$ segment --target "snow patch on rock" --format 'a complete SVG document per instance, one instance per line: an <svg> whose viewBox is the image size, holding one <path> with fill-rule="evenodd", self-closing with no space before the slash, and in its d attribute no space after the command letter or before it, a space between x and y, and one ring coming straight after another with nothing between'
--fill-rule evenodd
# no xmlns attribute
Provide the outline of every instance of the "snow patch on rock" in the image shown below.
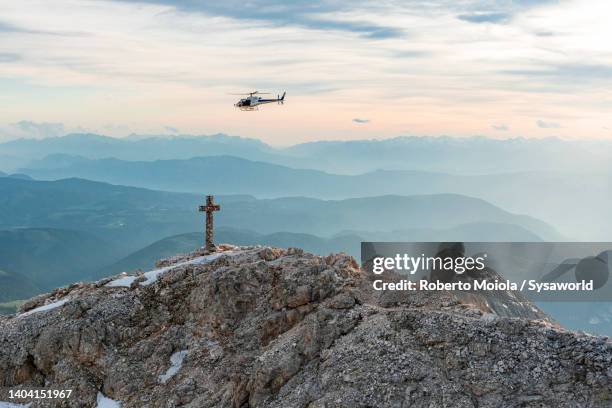
<svg viewBox="0 0 612 408"><path fill-rule="evenodd" d="M121 408L121 403L105 396L100 392L99 393L98 391L96 403L97 402L96 408Z"/></svg>
<svg viewBox="0 0 612 408"><path fill-rule="evenodd" d="M8 402L0 401L0 408L29 408L31 405L31 403L25 404L19 404Z"/></svg>
<svg viewBox="0 0 612 408"><path fill-rule="evenodd" d="M132 283L136 280L137 276L124 276L126 277L119 278L112 281L106 284L105 286L110 287L130 287Z"/></svg>
<svg viewBox="0 0 612 408"><path fill-rule="evenodd" d="M229 251L225 252L221 252L194 258L188 261L182 262L169 266L152 270L144 273L145 280L139 283L142 286L146 286L155 282L165 273L173 269L187 265L194 264L205 264L213 261L224 255L231 255L233 251ZM107 287L130 287L134 281L139 277L135 276L125 276L114 280L106 284Z"/></svg>
<svg viewBox="0 0 612 408"><path fill-rule="evenodd" d="M66 303L70 300L69 298L65 298L54 302L29 310L19 315L19 317L23 316L27 316L32 314L34 313L46 311L54 309L59 307Z"/></svg>
<svg viewBox="0 0 612 408"><path fill-rule="evenodd" d="M165 373L159 376L159 380L163 383L165 383L180 370L184 359L189 351L187 350L184 350L173 353L170 358L171 365Z"/></svg>

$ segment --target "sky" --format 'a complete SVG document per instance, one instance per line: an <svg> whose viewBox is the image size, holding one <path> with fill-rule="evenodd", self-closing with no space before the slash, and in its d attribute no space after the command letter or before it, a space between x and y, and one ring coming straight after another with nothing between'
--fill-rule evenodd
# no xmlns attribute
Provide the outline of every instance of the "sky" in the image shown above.
<svg viewBox="0 0 612 408"><path fill-rule="evenodd" d="M413 0L349 1L225 0L221 2L187 0L24 0L0 2L0 139L56 136L72 132L92 132L119 137L131 134L227 134L259 138L271 144L284 145L314 140L380 138L409 135L489 136L499 138L524 137L612 138L612 23L612 2L605 0ZM255 112L242 112L233 107L238 97L229 94L262 90L275 94L288 91L284 106L268 105Z"/></svg>

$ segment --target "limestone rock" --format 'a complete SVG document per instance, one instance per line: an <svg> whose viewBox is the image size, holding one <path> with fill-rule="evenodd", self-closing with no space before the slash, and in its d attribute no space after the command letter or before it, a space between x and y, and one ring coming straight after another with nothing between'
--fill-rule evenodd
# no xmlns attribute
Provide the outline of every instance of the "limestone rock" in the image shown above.
<svg viewBox="0 0 612 408"><path fill-rule="evenodd" d="M400 293L376 294L354 260L346 255L315 256L296 249L220 246L223 255L203 261L198 252L159 262L164 269L149 285L147 275L121 286L106 286L110 280L74 285L26 303L18 315L0 320L0 389L38 387L73 390L72 398L62 401L36 400L31 407L95 407L99 395L121 402L123 407L418 407L612 407L612 344L608 339L565 331L542 316L502 316L493 308L483 308L473 296L464 298ZM0 395L0 401L8 401L7 395Z"/></svg>

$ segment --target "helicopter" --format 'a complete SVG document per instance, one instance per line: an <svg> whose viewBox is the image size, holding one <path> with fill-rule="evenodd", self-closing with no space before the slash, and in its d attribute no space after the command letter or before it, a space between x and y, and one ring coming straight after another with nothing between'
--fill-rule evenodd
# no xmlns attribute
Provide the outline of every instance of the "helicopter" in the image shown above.
<svg viewBox="0 0 612 408"><path fill-rule="evenodd" d="M234 95L238 95L249 96L241 99L233 105L243 111L249 111L258 110L258 106L264 104L276 102L279 104L283 104L286 93L285 91L282 96L278 95L276 99L265 99L256 95L268 95L269 93L264 93L256 91L244 94L231 94Z"/></svg>

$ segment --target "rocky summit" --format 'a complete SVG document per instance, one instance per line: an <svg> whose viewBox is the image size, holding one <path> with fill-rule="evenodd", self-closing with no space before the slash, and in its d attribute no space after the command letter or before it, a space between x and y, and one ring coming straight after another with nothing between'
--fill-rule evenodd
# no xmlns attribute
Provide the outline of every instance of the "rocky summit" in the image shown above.
<svg viewBox="0 0 612 408"><path fill-rule="evenodd" d="M315 256L299 250L262 247L234 247L225 245L212 255L195 253L159 262L156 270L136 275L122 275L92 283L79 283L30 300L13 316L0 318L0 401L39 407L368 407L612 407L612 345L609 339L561 329L524 299L508 307L474 295L386 292L373 291L371 282L353 259L345 255ZM9 400L9 390L34 389L73 390L69 399ZM508 301L518 298L510 293Z"/></svg>

